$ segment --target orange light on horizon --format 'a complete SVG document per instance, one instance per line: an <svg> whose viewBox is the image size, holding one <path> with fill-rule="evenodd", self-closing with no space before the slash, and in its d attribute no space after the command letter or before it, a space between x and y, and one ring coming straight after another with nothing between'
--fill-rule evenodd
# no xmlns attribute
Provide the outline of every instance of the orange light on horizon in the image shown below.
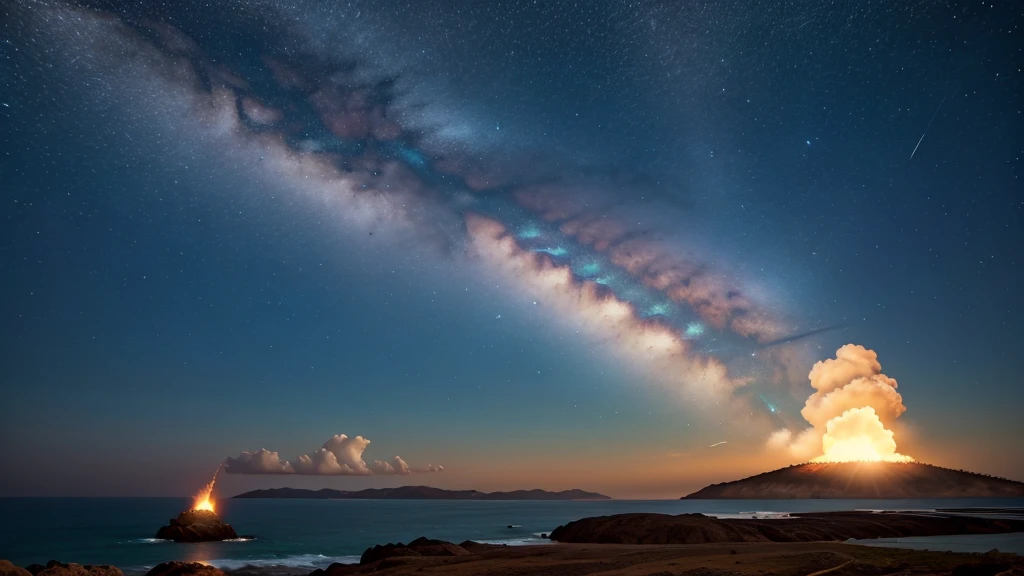
<svg viewBox="0 0 1024 576"><path fill-rule="evenodd" d="M850 409L826 423L826 431L822 439L823 454L811 461L816 463L839 462L914 462L913 458L897 452L893 432L885 428L874 409L870 407Z"/></svg>

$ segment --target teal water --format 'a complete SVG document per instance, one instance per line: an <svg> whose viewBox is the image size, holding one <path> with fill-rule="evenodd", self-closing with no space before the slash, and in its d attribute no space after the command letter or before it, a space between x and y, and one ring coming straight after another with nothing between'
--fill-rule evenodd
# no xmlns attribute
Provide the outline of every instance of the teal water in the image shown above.
<svg viewBox="0 0 1024 576"><path fill-rule="evenodd" d="M375 544L409 540L422 536L460 542L467 539L515 544L544 543L536 536L566 522L584 517L631 512L734 514L757 511L793 512L868 509L928 509L958 507L1023 507L1023 499L887 500L780 500L662 501L498 502L387 500L219 500L218 513L242 535L255 535L250 541L191 544L178 544L151 539L159 527L192 503L188 498L38 498L34 499L0 499L0 556L21 565L57 559L66 562L114 564L128 573L144 572L147 568L166 560L201 560L227 569L248 565L308 567L323 567L333 562L356 562L364 549Z"/></svg>

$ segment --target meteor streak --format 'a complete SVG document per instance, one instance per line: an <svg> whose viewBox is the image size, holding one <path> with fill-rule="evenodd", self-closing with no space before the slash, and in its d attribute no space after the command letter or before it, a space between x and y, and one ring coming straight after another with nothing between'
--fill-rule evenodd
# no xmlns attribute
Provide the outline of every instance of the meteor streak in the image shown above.
<svg viewBox="0 0 1024 576"><path fill-rule="evenodd" d="M195 496L192 510L215 512L215 503L211 496L218 476L222 466L218 468L210 482L201 489Z"/></svg>
<svg viewBox="0 0 1024 576"><path fill-rule="evenodd" d="M917 144L913 150L909 160L911 161L924 138L938 113L946 98L944 96L943 98L930 120L925 130L919 140Z"/></svg>
<svg viewBox="0 0 1024 576"><path fill-rule="evenodd" d="M722 441L718 442L707 447L709 448L713 448L717 446L722 445L727 443L727 441Z"/></svg>
<svg viewBox="0 0 1024 576"><path fill-rule="evenodd" d="M833 326L828 326L785 337L763 343L758 347L762 349L768 348L796 341L815 335L835 330L845 329L846 325L837 325Z"/></svg>

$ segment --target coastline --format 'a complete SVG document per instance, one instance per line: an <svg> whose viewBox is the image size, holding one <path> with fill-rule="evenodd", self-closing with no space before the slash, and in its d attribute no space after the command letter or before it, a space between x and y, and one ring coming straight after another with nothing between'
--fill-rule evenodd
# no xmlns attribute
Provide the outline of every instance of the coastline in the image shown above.
<svg viewBox="0 0 1024 576"><path fill-rule="evenodd" d="M695 576L766 575L803 575L827 571L840 575L911 573L936 574L1018 574L1024 570L1024 557L994 551L981 554L939 552L865 546L838 542L795 543L744 543L675 545L561 544L537 546L506 546L456 557L430 556L390 558L363 565L332 565L324 570L274 566L248 566L225 570L195 565L204 576L342 576L361 574L402 575L445 574L460 576L488 574L506 576L525 576L543 574L615 574L621 576L634 576L691 574ZM125 576L135 576L132 571L124 571ZM178 574L200 573L185 571Z"/></svg>
<svg viewBox="0 0 1024 576"><path fill-rule="evenodd" d="M550 573L680 574L697 568L723 574L806 574L829 569L841 574L885 574L901 571L900 567L927 568L932 574L977 569L995 575L1011 569L1024 572L1024 549L995 550L985 542L993 539L1024 544L1024 520L1019 517L1021 509L951 509L947 511L923 510L892 512L869 510L830 513L756 514L727 518L698 514L633 513L583 518L554 529L550 536L556 540L538 544L535 536L516 539L520 545L467 541L460 544L419 538L406 544L379 544L366 550L361 557L312 554L287 558L200 559L188 545L167 544L165 559L186 556L200 561L190 566L175 562L178 572L168 572L165 565L119 567L124 576L164 576L199 573L209 576L341 576L366 573L397 574L427 573L520 575ZM38 565L32 567L31 576L118 576L107 567L99 570L55 564L52 570ZM946 552L946 542L970 546L971 552ZM29 571L0 571L5 576L29 576Z"/></svg>

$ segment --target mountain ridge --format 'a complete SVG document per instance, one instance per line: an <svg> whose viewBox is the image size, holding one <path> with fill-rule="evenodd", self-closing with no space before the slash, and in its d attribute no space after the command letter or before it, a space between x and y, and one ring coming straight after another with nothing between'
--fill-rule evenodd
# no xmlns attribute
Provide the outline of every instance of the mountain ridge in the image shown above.
<svg viewBox="0 0 1024 576"><path fill-rule="evenodd" d="M733 481L710 485L680 499L863 499L1024 497L1024 483L960 470L955 470L918 462L906 463L874 462L844 462L840 463L808 463L795 465Z"/></svg>
<svg viewBox="0 0 1024 576"><path fill-rule="evenodd" d="M282 487L283 488L259 489L242 493L232 497L236 499L269 498L329 499L420 499L443 500L603 500L612 498L602 494L575 489L554 492L538 489L486 493L474 490L448 490L426 486L404 486L395 488L371 488L355 491L340 490L325 488L317 490Z"/></svg>

